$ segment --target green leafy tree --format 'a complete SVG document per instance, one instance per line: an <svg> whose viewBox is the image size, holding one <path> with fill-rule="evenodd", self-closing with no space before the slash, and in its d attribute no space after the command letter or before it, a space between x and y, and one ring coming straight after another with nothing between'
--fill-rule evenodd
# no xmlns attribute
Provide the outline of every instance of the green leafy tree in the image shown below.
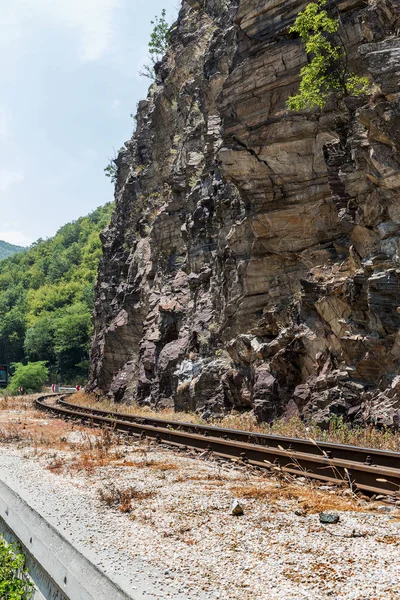
<svg viewBox="0 0 400 600"><path fill-rule="evenodd" d="M23 346L26 329L26 320L22 305L21 307L17 305L6 311L0 321L0 352L1 360L6 363L22 360L24 356Z"/></svg>
<svg viewBox="0 0 400 600"><path fill-rule="evenodd" d="M33 592L33 583L27 578L25 566L25 557L20 553L19 548L15 545L9 545L0 535L0 598L3 600L29 600Z"/></svg>
<svg viewBox="0 0 400 600"><path fill-rule="evenodd" d="M166 53L170 36L170 27L166 19L166 10L163 9L160 17L156 16L154 21L151 21L153 28L148 46L150 63L149 65L144 65L140 75L150 79L155 80L156 76L154 67L156 63L160 61Z"/></svg>
<svg viewBox="0 0 400 600"><path fill-rule="evenodd" d="M21 386L24 391L36 392L40 392L49 375L49 370L46 365L45 361L40 361L36 362L30 362L26 365L19 363L13 363L12 367L14 371L9 388L11 392L16 393Z"/></svg>
<svg viewBox="0 0 400 600"><path fill-rule="evenodd" d="M52 318L48 313L35 322L35 324L27 330L24 342L24 346L25 356L32 361L44 360L54 363L55 359L54 346L54 326Z"/></svg>
<svg viewBox="0 0 400 600"><path fill-rule="evenodd" d="M78 302L67 308L63 314L54 320L54 347L58 370L61 377L70 380L87 375L88 365L89 344L92 327L91 313L86 305L82 302Z"/></svg>
<svg viewBox="0 0 400 600"><path fill-rule="evenodd" d="M299 111L306 108L322 107L335 95L340 97L351 96L358 96L367 92L369 83L367 77L361 77L347 71L345 50L335 42L340 24L339 19L330 17L327 10L323 8L326 4L326 0L318 0L307 5L304 11L300 12L294 24L289 31L298 34L304 43L306 52L309 60L308 64L301 69L301 80L299 88L299 94L289 97L287 107L291 110Z"/></svg>

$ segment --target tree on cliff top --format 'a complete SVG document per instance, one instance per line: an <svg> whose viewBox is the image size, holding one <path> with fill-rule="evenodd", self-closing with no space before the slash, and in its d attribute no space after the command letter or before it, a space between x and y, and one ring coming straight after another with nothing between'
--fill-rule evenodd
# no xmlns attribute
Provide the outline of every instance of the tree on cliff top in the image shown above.
<svg viewBox="0 0 400 600"><path fill-rule="evenodd" d="M361 77L347 71L346 62L346 55L344 49L334 41L340 25L339 20L329 16L327 11L323 8L326 4L326 0L318 0L307 5L304 11L300 12L294 24L289 31L298 34L304 43L309 63L300 70L301 79L299 89L299 94L289 97L287 107L291 110L299 111L306 108L322 107L335 95L340 97L353 96L358 96L367 92L369 83L367 77Z"/></svg>
<svg viewBox="0 0 400 600"><path fill-rule="evenodd" d="M149 52L150 65L144 65L143 70L139 74L142 76L155 80L156 77L154 68L155 64L161 60L166 52L168 45L170 34L170 28L166 20L166 10L163 9L160 17L156 16L154 21L151 21L153 28L148 46Z"/></svg>

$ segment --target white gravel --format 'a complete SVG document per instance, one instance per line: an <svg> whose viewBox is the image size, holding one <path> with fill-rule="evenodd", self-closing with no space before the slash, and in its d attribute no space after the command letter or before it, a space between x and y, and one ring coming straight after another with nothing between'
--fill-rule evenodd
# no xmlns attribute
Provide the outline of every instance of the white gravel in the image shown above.
<svg viewBox="0 0 400 600"><path fill-rule="evenodd" d="M250 476L241 469L187 457L164 449L153 448L145 455L140 454L138 447L125 451L126 466L99 467L91 477L81 473L54 474L45 468L50 458L34 456L33 450L0 446L0 477L19 493L106 573L118 581L129 582L133 590L145 579L148 586L148 598L251 600L321 600L325 599L360 600L392 600L400 598L399 560L400 556L400 521L395 512L342 512L339 525L321 526L317 514L295 515L296 501L285 500L271 503L257 499L241 500L245 514L240 517L230 516L229 511L236 487L260 483L260 477ZM105 506L98 500L97 489L113 481L121 488L132 484L138 489L152 492L152 497L134 503L132 514L125 514Z"/></svg>
<svg viewBox="0 0 400 600"><path fill-rule="evenodd" d="M94 494L93 482L54 475L32 459L28 459L26 453L0 445L0 479L12 488L29 504L56 528L93 563L124 589L130 591L135 599L155 599L170 598L182 600L189 599L204 600L216 597L211 594L206 595L198 590L169 581L157 561L140 560L135 549L136 539L134 531L126 529L127 517L118 511L112 511L101 506Z"/></svg>

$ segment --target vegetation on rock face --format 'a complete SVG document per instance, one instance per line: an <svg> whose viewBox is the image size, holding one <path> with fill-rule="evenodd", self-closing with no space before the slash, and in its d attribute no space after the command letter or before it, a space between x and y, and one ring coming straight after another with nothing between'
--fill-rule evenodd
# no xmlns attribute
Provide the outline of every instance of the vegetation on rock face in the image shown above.
<svg viewBox="0 0 400 600"><path fill-rule="evenodd" d="M18 253L24 251L24 247L14 245L4 241L0 240L0 260L1 260L8 257L14 255L12 254Z"/></svg>
<svg viewBox="0 0 400 600"><path fill-rule="evenodd" d="M0 598L3 600L27 600L32 597L33 585L26 577L25 562L25 557L21 554L16 546L7 544L3 537L0 536Z"/></svg>
<svg viewBox="0 0 400 600"><path fill-rule="evenodd" d="M113 184L115 183L117 174L117 167L115 163L114 159L109 159L109 163L107 165L104 169L105 176L109 178Z"/></svg>
<svg viewBox="0 0 400 600"><path fill-rule="evenodd" d="M19 363L45 361L49 366L52 376L66 382L73 382L87 375L88 367L88 353L92 327L93 291L101 249L99 233L109 223L112 207L110 203L88 215L62 227L52 239L40 240L33 244L30 249L0 262L0 363Z"/></svg>
<svg viewBox="0 0 400 600"><path fill-rule="evenodd" d="M108 159L109 161L106 167L103 169L106 177L110 178L111 182L115 184L117 177L117 173L118 169L117 164L117 159L119 154L125 150L125 148L126 147L122 146L119 151L117 155L114 148L114 157Z"/></svg>
<svg viewBox="0 0 400 600"><path fill-rule="evenodd" d="M154 67L156 63L160 61L166 52L168 45L170 34L170 28L166 19L166 10L163 9L160 17L156 16L154 21L151 21L153 28L148 46L149 52L150 65L144 65L140 75L144 76L150 79L155 80L156 77Z"/></svg>
<svg viewBox="0 0 400 600"><path fill-rule="evenodd" d="M334 41L340 25L339 19L330 17L323 7L327 4L325 0L318 0L307 5L304 11L300 12L294 24L289 31L298 34L304 43L306 52L309 59L308 64L301 69L301 80L298 94L290 97L287 102L287 108L297 111L307 108L323 108L330 99L336 95L341 97L350 96L358 96L367 92L369 83L367 77L361 77L347 71L346 64L346 57L344 49Z"/></svg>

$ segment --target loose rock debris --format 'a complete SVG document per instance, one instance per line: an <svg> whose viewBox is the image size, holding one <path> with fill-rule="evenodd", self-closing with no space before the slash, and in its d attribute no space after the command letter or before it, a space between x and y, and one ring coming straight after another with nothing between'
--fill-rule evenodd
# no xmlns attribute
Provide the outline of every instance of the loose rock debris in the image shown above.
<svg viewBox="0 0 400 600"><path fill-rule="evenodd" d="M341 517L337 514L331 513L320 513L319 515L319 519L321 523L326 524L335 524L339 523Z"/></svg>
<svg viewBox="0 0 400 600"><path fill-rule="evenodd" d="M244 511L243 508L238 499L234 499L231 505L230 512L231 515L236 516L240 516L244 515Z"/></svg>

